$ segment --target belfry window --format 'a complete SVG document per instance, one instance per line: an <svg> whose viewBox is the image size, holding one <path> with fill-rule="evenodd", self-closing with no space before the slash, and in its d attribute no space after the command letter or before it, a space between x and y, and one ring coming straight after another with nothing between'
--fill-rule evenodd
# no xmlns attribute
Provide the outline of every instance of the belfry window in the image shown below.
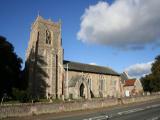
<svg viewBox="0 0 160 120"><path fill-rule="evenodd" d="M50 31L46 30L46 44L51 44L51 35Z"/></svg>

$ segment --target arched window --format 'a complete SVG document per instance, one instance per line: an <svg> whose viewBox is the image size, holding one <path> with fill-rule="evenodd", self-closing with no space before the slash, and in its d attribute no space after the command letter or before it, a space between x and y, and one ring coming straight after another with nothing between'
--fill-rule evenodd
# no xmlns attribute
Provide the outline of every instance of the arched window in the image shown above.
<svg viewBox="0 0 160 120"><path fill-rule="evenodd" d="M80 86L80 97L84 97L84 85L83 82Z"/></svg>
<svg viewBox="0 0 160 120"><path fill-rule="evenodd" d="M50 31L46 30L46 44L51 44L51 35Z"/></svg>
<svg viewBox="0 0 160 120"><path fill-rule="evenodd" d="M104 82L102 78L100 81L100 90L103 91L104 87L104 83L103 85Z"/></svg>
<svg viewBox="0 0 160 120"><path fill-rule="evenodd" d="M88 79L88 85L91 90L92 90L92 82L90 76Z"/></svg>
<svg viewBox="0 0 160 120"><path fill-rule="evenodd" d="M100 76L99 83L99 90L102 91L104 90L104 84L105 86L104 77L102 76Z"/></svg>

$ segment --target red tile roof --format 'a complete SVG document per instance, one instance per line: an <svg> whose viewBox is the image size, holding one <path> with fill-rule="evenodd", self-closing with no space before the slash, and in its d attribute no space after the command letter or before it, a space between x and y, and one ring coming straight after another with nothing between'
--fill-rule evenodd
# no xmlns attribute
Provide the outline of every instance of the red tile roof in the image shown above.
<svg viewBox="0 0 160 120"><path fill-rule="evenodd" d="M134 84L136 80L134 79L127 79L129 80L125 80L125 82L124 86L134 86Z"/></svg>

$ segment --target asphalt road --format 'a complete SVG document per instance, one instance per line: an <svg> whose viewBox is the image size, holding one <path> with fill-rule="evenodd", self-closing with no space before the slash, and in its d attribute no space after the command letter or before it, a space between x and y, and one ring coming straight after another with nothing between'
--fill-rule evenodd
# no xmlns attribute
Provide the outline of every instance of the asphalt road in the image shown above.
<svg viewBox="0 0 160 120"><path fill-rule="evenodd" d="M82 120L160 120L160 104L158 108L158 106L153 108L141 108L133 109L125 111L121 111L116 114L108 116L107 114L105 115L93 117L85 119Z"/></svg>
<svg viewBox="0 0 160 120"><path fill-rule="evenodd" d="M122 105L108 108L104 108L92 110L79 111L71 112L67 112L55 114L49 114L30 116L14 118L7 118L3 120L160 120L160 100L155 100L157 101L151 101L143 103L132 104L128 105Z"/></svg>
<svg viewBox="0 0 160 120"><path fill-rule="evenodd" d="M160 101L155 101L157 102L147 103L142 104L120 107L112 108L101 111L98 111L94 113L87 114L83 114L76 116L63 117L57 118L51 118L47 120L160 120Z"/></svg>

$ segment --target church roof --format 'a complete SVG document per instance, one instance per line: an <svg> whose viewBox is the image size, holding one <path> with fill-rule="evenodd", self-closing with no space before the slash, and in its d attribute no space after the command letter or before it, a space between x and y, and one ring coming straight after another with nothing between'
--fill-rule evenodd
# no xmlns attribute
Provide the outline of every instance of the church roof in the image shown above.
<svg viewBox="0 0 160 120"><path fill-rule="evenodd" d="M73 71L87 72L94 73L103 74L112 75L119 76L119 74L113 70L111 68L107 67L100 66L87 64L81 63L70 61L68 61L64 60L63 63L65 69L67 69L67 63L68 65L68 70Z"/></svg>

